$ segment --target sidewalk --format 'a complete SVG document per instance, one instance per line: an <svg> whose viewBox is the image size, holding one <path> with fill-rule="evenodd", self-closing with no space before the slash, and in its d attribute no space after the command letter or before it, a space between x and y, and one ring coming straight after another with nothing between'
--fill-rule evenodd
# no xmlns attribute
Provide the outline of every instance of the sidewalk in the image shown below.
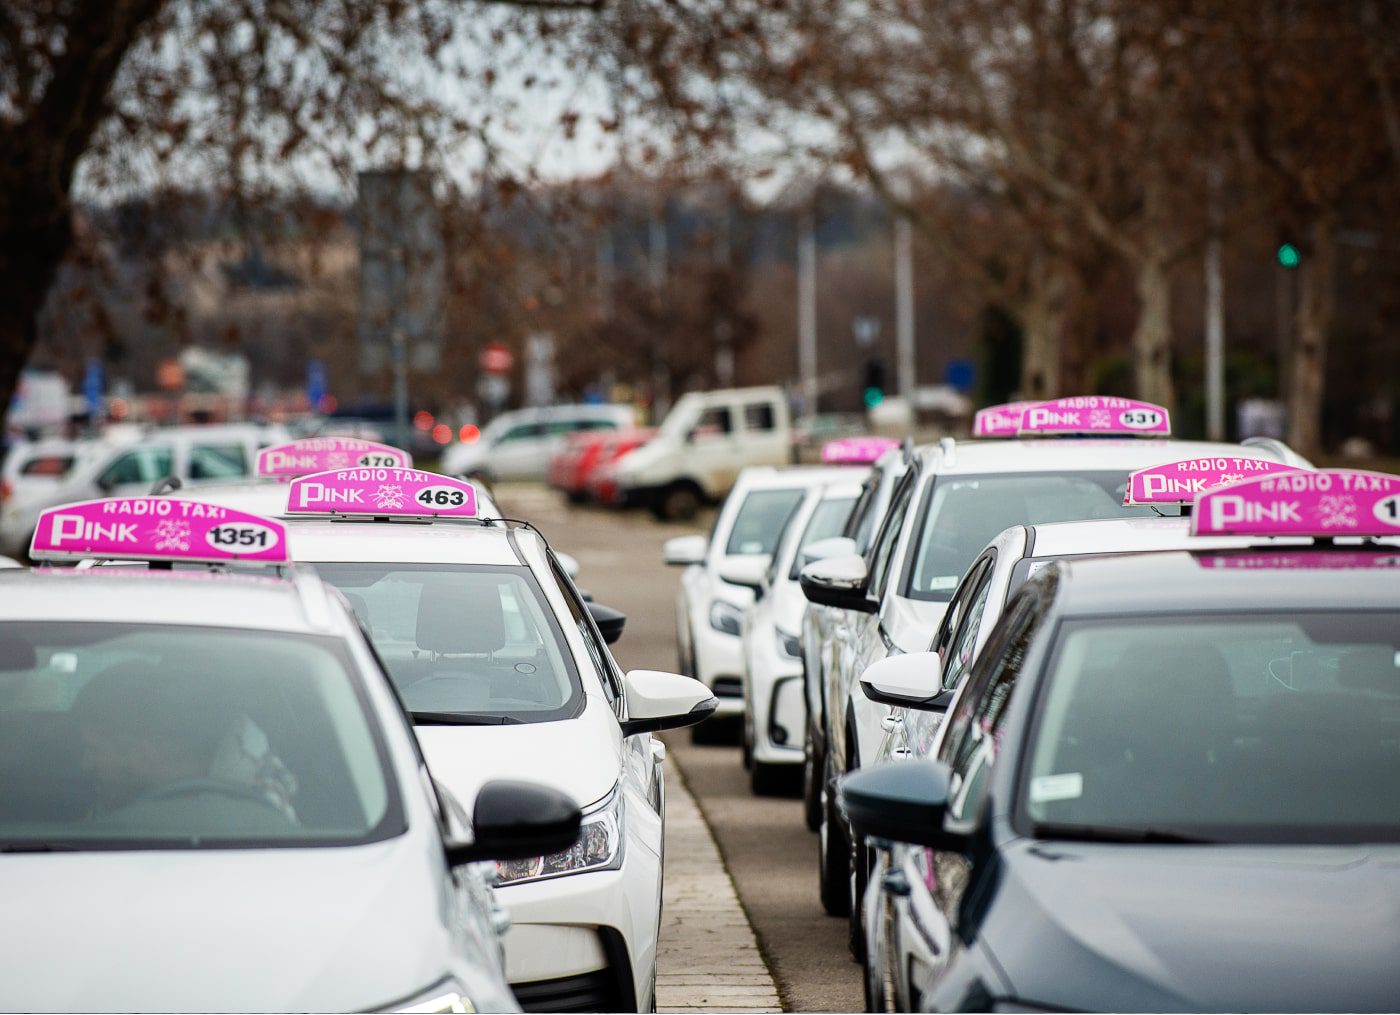
<svg viewBox="0 0 1400 1015"><path fill-rule="evenodd" d="M664 903L658 954L657 1009L661 1012L781 1012L777 990L757 946L756 939L714 842L694 800L672 762L667 765L665 873Z"/></svg>

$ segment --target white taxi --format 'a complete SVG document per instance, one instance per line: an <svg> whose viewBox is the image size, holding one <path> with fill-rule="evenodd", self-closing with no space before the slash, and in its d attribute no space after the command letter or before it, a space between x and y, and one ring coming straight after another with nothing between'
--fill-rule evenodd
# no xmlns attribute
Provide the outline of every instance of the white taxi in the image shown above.
<svg viewBox="0 0 1400 1015"><path fill-rule="evenodd" d="M505 942L507 976L525 1010L650 1011L653 1000L661 899L665 748L651 733L703 721L716 707L711 691L689 677L653 671L620 672L606 646L622 631L623 615L582 599L545 539L531 527L477 516L477 490L468 482L409 468L351 468L297 477L286 488L286 522L291 555L342 591L355 611L412 717L432 774L466 803L491 779L506 776L536 780L564 791L584 807L583 834L567 851L499 864L498 895L513 921Z"/></svg>
<svg viewBox="0 0 1400 1015"><path fill-rule="evenodd" d="M389 680L340 595L307 573L285 578L210 573L209 565L285 565L287 534L275 521L196 502L137 496L61 506L41 514L30 553L35 560L141 560L151 565L7 571L0 579L0 886L7 916L0 937L0 1008L33 1011L150 1011L517 1010L502 969L499 913L480 861L564 847L577 838L580 814L572 799L541 786L495 782L478 794L471 823L451 795L434 786ZM166 572L177 560L203 573Z"/></svg>
<svg viewBox="0 0 1400 1015"><path fill-rule="evenodd" d="M785 527L813 485L841 475L831 467L759 467L744 468L721 508L710 536L692 535L670 538L663 547L665 564L683 568L677 599L677 651L681 669L711 687L719 702L716 717L739 717L744 712L742 623L745 613L754 601L754 586L760 582ZM732 731L712 723L693 728L692 735L698 741L717 741Z"/></svg>

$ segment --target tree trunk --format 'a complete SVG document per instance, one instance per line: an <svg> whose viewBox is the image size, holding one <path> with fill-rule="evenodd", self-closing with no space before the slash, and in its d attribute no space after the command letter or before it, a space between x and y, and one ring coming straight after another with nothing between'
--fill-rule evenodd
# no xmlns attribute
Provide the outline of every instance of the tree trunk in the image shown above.
<svg viewBox="0 0 1400 1015"><path fill-rule="evenodd" d="M1304 456L1314 456L1322 450L1321 420L1325 388L1326 348L1335 308L1336 212L1329 210L1318 215L1311 224L1311 241L1298 268L1299 300L1296 312L1288 405L1289 443Z"/></svg>
<svg viewBox="0 0 1400 1015"><path fill-rule="evenodd" d="M109 92L126 53L142 29L158 12L164 0L91 0L73 5L64 34L64 51L55 61L42 96L22 110L23 117L0 127L0 415L6 414L20 375L38 336L36 319L58 268L72 243L70 191L76 166L109 109Z"/></svg>
<svg viewBox="0 0 1400 1015"><path fill-rule="evenodd" d="M1169 270L1164 260L1149 257L1138 265L1136 287L1140 308L1131 342L1137 398L1171 408L1175 400L1171 372L1171 316L1172 289Z"/></svg>
<svg viewBox="0 0 1400 1015"><path fill-rule="evenodd" d="M1048 400L1061 396L1061 344L1066 311L1067 290L1064 274L1044 255L1036 257L1031 266L1028 282L1029 291L1021 309L1022 343L1022 358L1019 396L1027 400Z"/></svg>

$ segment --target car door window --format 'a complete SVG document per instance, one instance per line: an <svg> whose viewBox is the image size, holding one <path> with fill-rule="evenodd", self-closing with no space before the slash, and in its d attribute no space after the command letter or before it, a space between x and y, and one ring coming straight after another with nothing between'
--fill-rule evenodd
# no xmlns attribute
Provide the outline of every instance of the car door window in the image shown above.
<svg viewBox="0 0 1400 1015"><path fill-rule="evenodd" d="M952 769L952 781L947 815L954 820L967 820L973 817L984 795L1003 735L1008 707L1036 627L1037 603L1035 595L1019 595L996 629L984 652L973 666L969 684L950 720L950 728L940 751L940 758Z"/></svg>
<svg viewBox="0 0 1400 1015"><path fill-rule="evenodd" d="M915 482L915 476L912 472L904 478L895 492L873 549L869 569L869 588L871 596L878 601L883 599L896 544L910 503Z"/></svg>
<svg viewBox="0 0 1400 1015"><path fill-rule="evenodd" d="M975 562L968 570L950 602L930 645L930 651L939 654L942 665L946 668L948 661L948 648L958 630L959 623L966 612L969 603L975 595L987 564L987 558L984 557Z"/></svg>
<svg viewBox="0 0 1400 1015"><path fill-rule="evenodd" d="M733 427L732 417L730 409L726 407L714 407L704 411L691 429L689 437L693 440L711 439L728 435L732 433Z"/></svg>
<svg viewBox="0 0 1400 1015"><path fill-rule="evenodd" d="M220 444L218 445L195 445L190 450L189 473L191 479L218 479L242 477L248 474L247 455L244 446L237 444Z"/></svg>
<svg viewBox="0 0 1400 1015"><path fill-rule="evenodd" d="M623 695L621 680L602 641L598 636L589 614L572 583L552 559L551 571L560 588L569 610L572 621L580 633L606 696L616 710L618 701Z"/></svg>
<svg viewBox="0 0 1400 1015"><path fill-rule="evenodd" d="M498 445L514 442L539 438L545 434L545 425L538 423L517 425L506 431L498 441Z"/></svg>
<svg viewBox="0 0 1400 1015"><path fill-rule="evenodd" d="M943 685L945 689L952 689L958 686L971 663L991 591L991 566L989 562L983 569L974 592L963 613L944 660L943 673Z"/></svg>
<svg viewBox="0 0 1400 1015"><path fill-rule="evenodd" d="M751 403L744 406L743 410L745 429L751 432L770 432L776 429L776 416L775 407L770 403Z"/></svg>
<svg viewBox="0 0 1400 1015"><path fill-rule="evenodd" d="M129 450L119 456L103 471L98 480L98 484L105 487L154 482L172 474L172 453L169 447L143 447Z"/></svg>

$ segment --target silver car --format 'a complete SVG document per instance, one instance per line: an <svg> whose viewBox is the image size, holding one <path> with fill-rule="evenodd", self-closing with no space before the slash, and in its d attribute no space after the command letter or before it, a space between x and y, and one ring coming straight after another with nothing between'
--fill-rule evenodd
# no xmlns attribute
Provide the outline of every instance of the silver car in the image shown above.
<svg viewBox="0 0 1400 1015"><path fill-rule="evenodd" d="M0 931L0 1009L32 1011L518 1011L501 969L502 914L491 898L486 860L566 849L578 834L579 810L568 797L528 784L489 783L478 796L472 821L432 782L395 693L341 596L316 579L179 573L124 567L0 572L0 890L6 916Z"/></svg>

